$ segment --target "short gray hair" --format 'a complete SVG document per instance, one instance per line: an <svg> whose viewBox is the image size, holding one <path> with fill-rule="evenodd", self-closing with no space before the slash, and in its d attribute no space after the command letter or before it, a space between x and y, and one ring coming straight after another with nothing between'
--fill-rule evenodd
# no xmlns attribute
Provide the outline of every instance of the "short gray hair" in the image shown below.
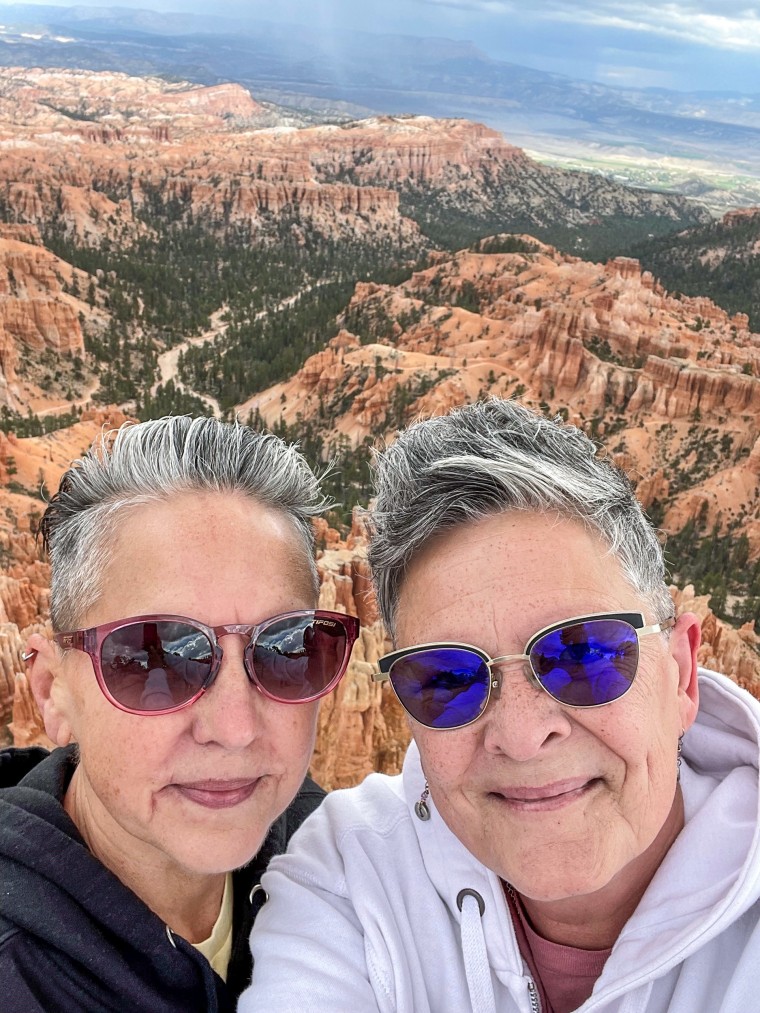
<svg viewBox="0 0 760 1013"><path fill-rule="evenodd" d="M51 622L56 631L72 630L102 593L102 585L118 514L142 504L168 500L175 494L190 491L237 492L290 517L303 544L307 575L316 595L319 585L314 555L314 536L310 518L329 506L321 494L318 480L297 448L271 434L257 432L239 423L227 424L216 419L175 416L139 423L130 423L102 435L92 448L66 471L40 522L40 533L51 560Z"/></svg>
<svg viewBox="0 0 760 1013"><path fill-rule="evenodd" d="M455 409L446 415L419 421L400 433L396 441L377 457L375 466L376 502L370 517L371 537L369 555L381 615L391 636L395 637L398 600L407 569L416 553L437 533L504 511L556 512L566 518L579 521L600 537L619 562L625 577L662 619L674 612L666 584L663 551L626 475L606 457L597 455L597 446L578 428L534 412L515 401L494 398Z"/></svg>

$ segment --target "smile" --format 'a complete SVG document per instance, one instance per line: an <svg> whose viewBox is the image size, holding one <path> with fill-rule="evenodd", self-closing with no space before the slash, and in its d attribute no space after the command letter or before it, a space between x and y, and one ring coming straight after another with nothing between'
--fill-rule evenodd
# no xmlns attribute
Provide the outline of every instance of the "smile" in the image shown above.
<svg viewBox="0 0 760 1013"><path fill-rule="evenodd" d="M551 812L565 807L584 797L601 783L599 778L586 779L576 778L534 788L526 787L510 787L504 792L495 792L489 793L513 811L526 812Z"/></svg>
<svg viewBox="0 0 760 1013"><path fill-rule="evenodd" d="M227 781L222 780L193 782L171 785L172 790L190 802L208 809L222 809L234 807L248 800L253 794L260 779Z"/></svg>

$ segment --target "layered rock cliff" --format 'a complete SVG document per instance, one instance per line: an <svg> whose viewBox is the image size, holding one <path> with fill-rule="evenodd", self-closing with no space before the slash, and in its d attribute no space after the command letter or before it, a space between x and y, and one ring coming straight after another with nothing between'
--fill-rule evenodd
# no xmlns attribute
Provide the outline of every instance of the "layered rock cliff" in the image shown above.
<svg viewBox="0 0 760 1013"><path fill-rule="evenodd" d="M51 208L57 225L86 242L117 241L123 245L142 231L136 213L159 198L179 220L197 220L199 214L220 225L232 222L265 231L274 224L267 217L286 213L296 221L303 218L325 234L373 234L410 239L418 235L416 221L437 232L452 212L481 235L498 227L594 229L604 220L617 221L619 229L637 219L649 221L647 228L694 224L709 219L703 209L680 198L632 190L595 176L554 169L534 162L488 127L460 120L438 120L428 117L375 117L355 123L311 127L265 126L271 119L242 87L228 83L209 88L118 74L0 67L0 140L5 152L0 168L0 197L11 219L49 225Z"/></svg>

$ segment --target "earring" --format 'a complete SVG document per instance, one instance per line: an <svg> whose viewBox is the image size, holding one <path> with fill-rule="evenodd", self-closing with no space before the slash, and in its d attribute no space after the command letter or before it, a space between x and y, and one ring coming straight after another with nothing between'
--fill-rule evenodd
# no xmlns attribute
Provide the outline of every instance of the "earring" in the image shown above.
<svg viewBox="0 0 760 1013"><path fill-rule="evenodd" d="M431 817L431 813L427 801L430 794L427 779L424 788L420 798L415 804L414 808L416 816L422 821L428 821Z"/></svg>
<svg viewBox="0 0 760 1013"><path fill-rule="evenodd" d="M685 732L682 731L678 739L677 748L677 781L680 782L681 776L682 752L682 745Z"/></svg>

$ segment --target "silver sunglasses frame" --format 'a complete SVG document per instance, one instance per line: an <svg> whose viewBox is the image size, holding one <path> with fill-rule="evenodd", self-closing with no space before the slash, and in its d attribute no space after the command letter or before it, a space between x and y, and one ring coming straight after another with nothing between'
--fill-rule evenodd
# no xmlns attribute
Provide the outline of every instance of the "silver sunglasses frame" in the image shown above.
<svg viewBox="0 0 760 1013"><path fill-rule="evenodd" d="M522 654L499 656L493 659L483 650L473 645L461 642L435 642L419 644L391 652L378 659L379 672L371 674L374 682L381 683L389 682L400 704L413 720L434 731L455 731L467 727L480 719L488 708L493 691L500 691L502 679L500 674L493 671L493 667L516 662L522 662L526 678L537 688L541 690L561 706L581 710L588 710L606 706L624 697L634 683L636 672L625 692L614 700L598 704L582 705L567 704L557 699L540 681L531 663L530 652L535 643L544 636L566 626L596 620L618 620L627 623L636 633L638 642L643 637L667 631L675 625L676 617L672 616L658 623L648 625L642 612L622 612L618 613L594 613L568 618L542 628L530 637ZM439 648L451 648L468 650L480 658L487 666L491 675L487 694L481 710L473 719L463 724L445 728L424 724L410 712L397 692L391 678L391 671L394 664L403 658L419 652Z"/></svg>

